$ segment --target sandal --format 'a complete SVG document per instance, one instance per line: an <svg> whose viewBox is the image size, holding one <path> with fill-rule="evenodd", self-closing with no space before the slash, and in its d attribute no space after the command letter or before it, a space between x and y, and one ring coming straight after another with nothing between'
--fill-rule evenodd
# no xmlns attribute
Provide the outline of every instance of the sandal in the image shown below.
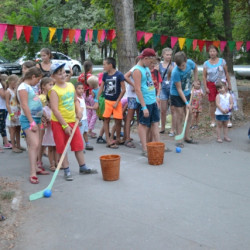
<svg viewBox="0 0 250 250"><path fill-rule="evenodd" d="M213 128L217 125L215 123L211 123L210 126L212 128Z"/></svg>
<svg viewBox="0 0 250 250"><path fill-rule="evenodd" d="M36 172L37 175L49 175L50 173L46 171L44 170L46 169L42 169Z"/></svg>
<svg viewBox="0 0 250 250"><path fill-rule="evenodd" d="M169 132L168 135L170 137L174 137L175 135L175 133L173 132Z"/></svg>
<svg viewBox="0 0 250 250"><path fill-rule="evenodd" d="M224 141L229 142L233 141L229 138L224 138Z"/></svg>
<svg viewBox="0 0 250 250"><path fill-rule="evenodd" d="M29 176L30 183L33 184L38 184L39 182L38 178L35 176L31 176L30 178Z"/></svg>
<svg viewBox="0 0 250 250"><path fill-rule="evenodd" d="M112 149L117 149L120 147L114 143L110 144L107 144L106 147Z"/></svg>
<svg viewBox="0 0 250 250"><path fill-rule="evenodd" d="M175 146L177 147L184 148L184 144L182 143L176 143Z"/></svg>
<svg viewBox="0 0 250 250"><path fill-rule="evenodd" d="M106 142L105 138L104 140L103 137L99 136L97 139L96 143L101 144L105 144Z"/></svg>
<svg viewBox="0 0 250 250"><path fill-rule="evenodd" d="M43 165L43 163L41 162L37 162L37 167L44 170Z"/></svg>
<svg viewBox="0 0 250 250"><path fill-rule="evenodd" d="M148 158L148 154L147 151L142 151L141 155Z"/></svg>
<svg viewBox="0 0 250 250"><path fill-rule="evenodd" d="M163 134L165 133L165 130L163 130L158 133Z"/></svg>
<svg viewBox="0 0 250 250"><path fill-rule="evenodd" d="M55 166L50 166L49 170L53 172L57 169L56 168Z"/></svg>
<svg viewBox="0 0 250 250"><path fill-rule="evenodd" d="M217 141L219 143L223 143L222 139L218 138Z"/></svg>
<svg viewBox="0 0 250 250"><path fill-rule="evenodd" d="M198 144L198 142L193 140L194 139L186 139L184 140L186 143L193 144Z"/></svg>
<svg viewBox="0 0 250 250"><path fill-rule="evenodd" d="M128 141L125 141L124 145L130 148L136 148L136 147L132 141L126 140Z"/></svg>
<svg viewBox="0 0 250 250"><path fill-rule="evenodd" d="M124 145L125 144L125 140L119 140L121 141L116 141L116 144L120 145Z"/></svg>

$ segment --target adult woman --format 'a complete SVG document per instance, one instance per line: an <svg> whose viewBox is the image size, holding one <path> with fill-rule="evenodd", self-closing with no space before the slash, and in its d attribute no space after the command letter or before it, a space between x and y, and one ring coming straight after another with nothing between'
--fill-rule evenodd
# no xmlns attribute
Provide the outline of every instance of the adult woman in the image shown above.
<svg viewBox="0 0 250 250"><path fill-rule="evenodd" d="M203 81L206 92L208 95L211 122L210 127L215 127L215 112L216 108L215 101L217 93L216 87L216 83L220 81L222 81L227 82L228 90L231 90L231 84L230 79L227 68L226 62L223 58L219 58L218 55L218 48L213 45L210 45L208 51L210 59L205 62L203 66ZM229 122L229 126L231 125Z"/></svg>
<svg viewBox="0 0 250 250"><path fill-rule="evenodd" d="M163 62L159 64L159 70L162 78L162 82L160 85L160 96L157 98L160 98L161 126L160 134L165 132L165 126L167 113L168 107L168 101L170 98L170 82L168 78L168 71L173 70L171 69L175 66L174 61L173 63L171 59L172 57L172 49L170 48L164 48L162 52ZM175 129L173 125L169 134L170 136L174 136L174 131ZM174 123L174 114L173 110L171 110L172 116L172 126Z"/></svg>

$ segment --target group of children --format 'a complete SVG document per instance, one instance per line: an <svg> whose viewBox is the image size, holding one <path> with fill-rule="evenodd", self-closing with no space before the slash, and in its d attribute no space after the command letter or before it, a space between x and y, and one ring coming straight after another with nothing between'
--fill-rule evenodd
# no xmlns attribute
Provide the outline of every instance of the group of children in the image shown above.
<svg viewBox="0 0 250 250"><path fill-rule="evenodd" d="M159 133L165 133L166 114L170 103L172 118L172 125L169 137L181 133L183 119L188 108L194 117L190 117L184 139L185 143L197 143L189 136L189 128L197 128L199 121L199 115L202 110L201 103L203 95L201 84L198 80L198 72L196 64L182 52L175 53L173 62L172 50L168 48L163 50L163 62L158 62L155 51L151 49L146 49L137 57L135 66L124 75L116 69L116 60L110 57L105 59L103 63L104 73L99 74L99 77L92 75L93 65L89 60L84 63L84 72L78 78L78 82L74 85L68 81L64 68L65 64L52 64L48 61L50 52L45 49L40 52L44 54L45 65L36 66L34 62L28 61L23 64L23 75L20 79L15 75L6 76L2 75L0 81L0 131L3 138L4 148L12 148L13 153L20 153L25 150L20 143L20 134L23 134L27 142L30 166L30 175L29 179L32 184L39 183L37 175L49 175L42 165L42 157L47 147L51 171L55 171L60 158L77 119L80 121L72 140L71 148L74 152L79 165L79 174L85 174L97 173L97 171L86 166L84 156L84 141L86 150L93 150L93 146L89 142L88 137L97 138L97 143L105 143L108 148L117 149L122 143L131 148L136 147L130 135L130 125L136 111L137 112L138 122L138 132L142 146L142 155L147 156L146 143L150 141L160 141ZM217 142L222 142L220 132L223 127L225 141L231 141L227 133L227 122L233 106L232 98L228 91L225 83L220 81L215 84L219 93L216 97ZM65 180L73 180L70 170L68 158L66 154L61 167L64 171ZM104 121L98 137L93 130L98 117ZM9 128L11 142L8 142L5 126ZM115 123L110 132L110 120L112 116ZM121 130L123 119L125 123L124 127L123 140ZM178 141L177 146L184 147L183 141ZM194 82L191 81L191 74L194 70ZM161 129L159 132L159 124L161 116ZM192 95L192 103L188 102ZM42 69L46 66L46 70ZM167 147L166 151L170 151Z"/></svg>

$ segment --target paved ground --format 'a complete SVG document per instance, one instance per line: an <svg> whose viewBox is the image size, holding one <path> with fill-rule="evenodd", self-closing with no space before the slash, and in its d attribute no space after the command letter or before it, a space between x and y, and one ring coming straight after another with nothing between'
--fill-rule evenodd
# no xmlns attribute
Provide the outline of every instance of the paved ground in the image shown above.
<svg viewBox="0 0 250 250"><path fill-rule="evenodd" d="M70 153L71 168L76 180L72 182L64 182L61 171L53 187L53 196L48 199L43 198L32 202L27 201L28 195L42 189L48 185L51 176L41 176L39 185L32 185L27 181L28 171L28 162L27 153L20 155L15 155L10 152L0 155L1 175L16 178L21 181L24 192L24 203L27 209L24 215L25 219L19 229L19 236L16 242L15 250L66 249L114 250L121 249L168 249L172 250L185 249L238 249L242 250L249 249L250 241L250 144L247 136L248 124L241 128L231 130L230 135L234 142L219 144L214 141L202 142L198 145L186 145L181 154L173 152L165 154L164 166L151 166L147 164L146 158L139 156L141 148L132 149L122 146L117 150L108 149L102 145L94 144L95 150L85 154L89 166L99 169L99 174L90 176L78 176L78 168L74 155ZM98 156L112 153L119 153L122 159L121 163L120 180L113 182L103 182ZM167 145L174 149L174 141L166 141Z"/></svg>

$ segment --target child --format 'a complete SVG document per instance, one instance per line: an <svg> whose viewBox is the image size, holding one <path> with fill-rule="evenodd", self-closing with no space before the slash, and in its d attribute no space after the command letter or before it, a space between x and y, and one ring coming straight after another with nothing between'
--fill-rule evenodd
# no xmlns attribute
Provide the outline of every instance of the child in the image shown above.
<svg viewBox="0 0 250 250"><path fill-rule="evenodd" d="M105 110L103 114L104 120L104 129L107 142L107 147L112 149L116 149L119 147L115 143L111 142L109 134L109 126L110 118L112 114L115 121L117 138L118 145L120 141L121 122L123 118L121 100L125 92L125 88L124 77L122 73L116 70L116 60L111 57L107 57L103 62L104 71L106 71L103 76L102 83L99 90L97 100L104 91L105 103Z"/></svg>
<svg viewBox="0 0 250 250"><path fill-rule="evenodd" d="M137 97L137 101L139 104L139 122L138 131L140 139L142 146L142 155L147 157L147 149L146 145L147 141L147 136L149 129L151 129L152 137L152 141L159 141L158 125L160 118L159 109L159 105L156 99L156 93L149 68L148 68L155 59L156 55L153 49L148 48L144 49L139 57L140 59L136 66L134 67L133 76L134 81L135 85L135 90Z"/></svg>
<svg viewBox="0 0 250 250"><path fill-rule="evenodd" d="M75 86L77 98L80 104L80 108L82 113L82 119L79 123L79 126L81 134L82 135L86 145L85 144L85 149L88 150L93 150L93 146L91 146L88 140L88 133L87 135L88 129L88 124L87 117L86 106L85 101L83 97L83 87L82 83L78 82Z"/></svg>
<svg viewBox="0 0 250 250"><path fill-rule="evenodd" d="M41 101L44 109L45 106L46 108L47 102L47 97L48 92L54 85L54 80L50 77L45 77L41 79L40 84L40 93L39 98ZM46 148L45 145L42 145L43 138L45 134L45 125L46 125L48 120L47 117L43 116L42 119L41 129L40 144L38 159L37 164L39 168L43 167L42 158ZM49 119L50 121L50 116Z"/></svg>
<svg viewBox="0 0 250 250"><path fill-rule="evenodd" d="M51 127L51 113L50 103L48 95L46 97L47 102L46 100L47 105L43 107L43 111L46 116L46 123L44 123L45 131L44 135L42 139L42 146L44 147L48 147L48 157L50 164L50 168L49 168L53 173L56 169L56 166L58 161L56 151L55 143L52 130ZM52 81L53 83L53 79L50 78Z"/></svg>
<svg viewBox="0 0 250 250"><path fill-rule="evenodd" d="M216 128L217 134L217 140L218 144L223 142L221 138L221 127L223 130L224 136L224 140L228 142L231 142L231 140L228 136L228 123L232 108L233 108L233 101L232 97L226 90L226 84L221 81L215 85L219 93L216 97L216 109L215 114L217 122L217 130Z"/></svg>
<svg viewBox="0 0 250 250"><path fill-rule="evenodd" d="M38 153L40 138L40 129L41 119L43 112L42 108L42 104L39 98L35 93L32 87L36 85L40 80L42 76L41 70L35 67L31 67L25 74L23 78L23 82L19 86L17 90L17 96L21 106L21 114L20 119L21 127L25 132L28 145L29 149L28 151L30 164L30 183L35 184L39 183L38 177L37 179L37 174L45 175L49 173L44 170L37 167L37 161Z"/></svg>
<svg viewBox="0 0 250 250"><path fill-rule="evenodd" d="M84 97L86 105L87 106L91 107L93 106L95 102L94 102L92 94L92 90L90 86L87 83L88 78L92 76L93 65L91 61L85 61L84 64L84 73L81 74L78 78L78 82L80 82L83 84L84 90ZM97 118L96 110L94 109L89 109L88 107L87 111L88 127L89 129L88 133L91 138L97 138L96 133L93 132L93 131Z"/></svg>
<svg viewBox="0 0 250 250"><path fill-rule="evenodd" d="M7 113L5 97L6 89L7 89L6 85L6 81L8 77L7 75L2 74L0 77L0 132L3 139L3 148L7 149L11 149L12 147L12 145L8 142L6 130L6 121ZM4 152L1 147L0 149L0 153L2 153Z"/></svg>
<svg viewBox="0 0 250 250"><path fill-rule="evenodd" d="M192 105L192 129L198 128L199 120L199 116L202 111L202 101L203 95L204 97L203 90L201 88L201 82L199 81L194 83L193 95L192 102L191 107Z"/></svg>
<svg viewBox="0 0 250 250"><path fill-rule="evenodd" d="M171 99L171 105L174 106L175 111L176 115L176 133L179 135L182 131L183 118L189 108L191 113L191 104L189 104L190 95L191 89L191 78L192 78L191 74L193 69L194 75L194 79L196 83L198 80L198 70L196 65L193 61L189 59L187 60L186 54L183 52L177 52L175 55L175 62L177 66L173 69L171 77L172 84L170 89ZM192 116L190 112L186 128L185 135L185 139L184 137L186 143L197 144L197 142L190 138L189 131ZM176 146L183 148L184 146L183 141L176 142Z"/></svg>
<svg viewBox="0 0 250 250"><path fill-rule="evenodd" d="M96 110L98 107L98 102L97 97L99 89L99 82L98 77L94 76L90 76L87 81L87 83L92 90L92 94L94 102L94 105L92 106L87 106L88 109L92 109Z"/></svg>
<svg viewBox="0 0 250 250"><path fill-rule="evenodd" d="M75 94L75 89L72 83L66 82L66 74L64 69L65 63L63 64L56 63L51 66L51 77L55 80L55 84L49 93L50 101L52 112L51 121L51 125L56 145L56 150L60 157L61 157L76 121L76 117L81 121L82 115L79 103ZM75 152L75 155L79 165L79 174L88 174L97 173L97 171L89 168L85 165L85 161L83 151L84 147L83 144L83 140L78 126L76 130L71 142L71 150ZM62 167L64 170L64 176L65 180L70 181L74 180L70 171L68 158L66 154L64 159L62 163Z"/></svg>
<svg viewBox="0 0 250 250"><path fill-rule="evenodd" d="M159 96L160 94L159 90L160 90L159 86L160 88L160 82L161 84L162 80L159 70L156 69L158 66L156 58L150 65L149 68L151 72L151 76L155 87L156 92L156 96L160 97Z"/></svg>
<svg viewBox="0 0 250 250"><path fill-rule="evenodd" d="M10 75L12 76L9 76L7 82L8 88L5 95L6 101L6 105L8 112L7 120L6 121L6 125L9 129L12 147L12 152L17 153L22 153L25 149L21 147L20 142L20 121L19 123L20 110L17 104L16 99L16 92L17 84L19 80L18 76L14 75Z"/></svg>

